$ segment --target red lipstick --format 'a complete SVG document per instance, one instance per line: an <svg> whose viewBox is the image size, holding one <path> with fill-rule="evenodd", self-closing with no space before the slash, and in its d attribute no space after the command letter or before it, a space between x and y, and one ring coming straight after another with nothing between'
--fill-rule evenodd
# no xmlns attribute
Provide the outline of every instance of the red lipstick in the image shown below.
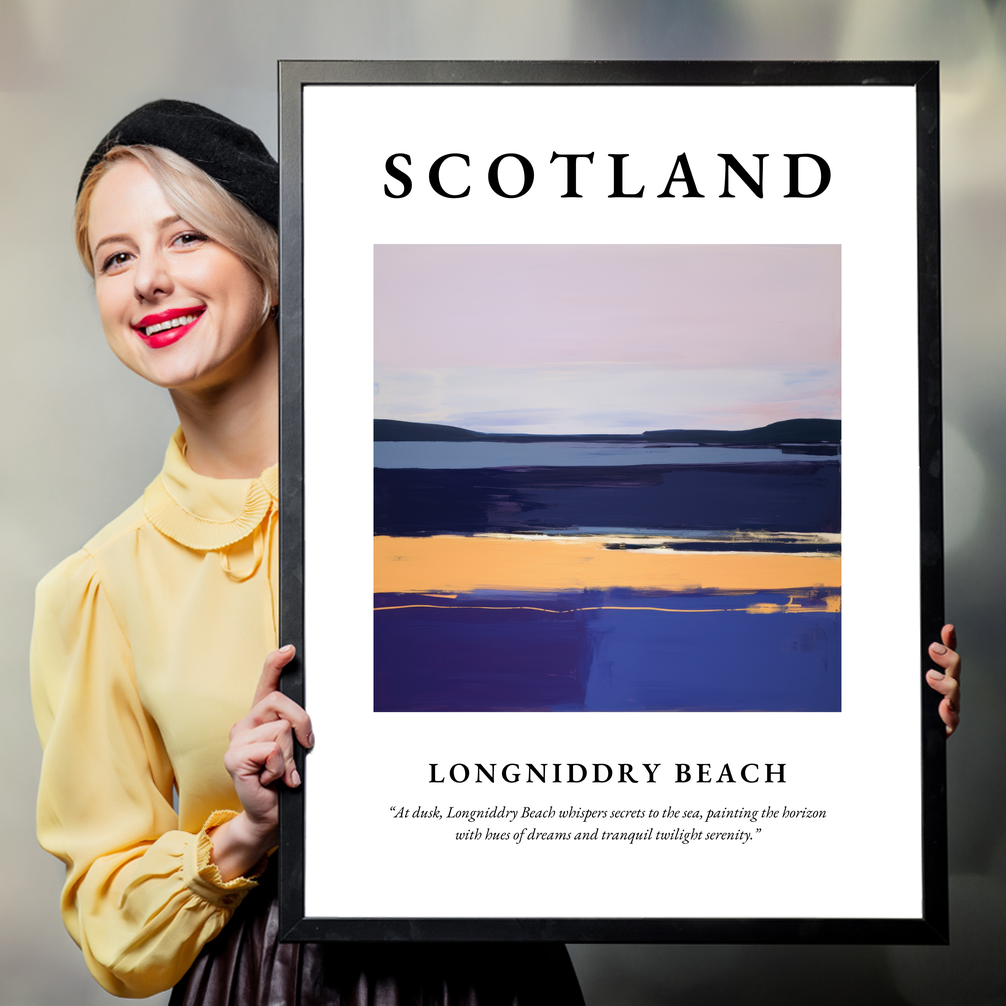
<svg viewBox="0 0 1006 1006"><path fill-rule="evenodd" d="M158 313L147 315L132 325L134 332L151 348L161 348L178 341L196 324L205 310L205 306L199 306L171 309ZM184 323L178 324L179 319L191 319Z"/></svg>

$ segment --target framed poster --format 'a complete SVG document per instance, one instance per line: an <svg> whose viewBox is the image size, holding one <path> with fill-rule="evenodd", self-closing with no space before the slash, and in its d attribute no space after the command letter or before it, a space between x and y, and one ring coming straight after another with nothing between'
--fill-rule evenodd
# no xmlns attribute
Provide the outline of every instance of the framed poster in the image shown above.
<svg viewBox="0 0 1006 1006"><path fill-rule="evenodd" d="M281 63L282 639L299 647L284 687L310 711L319 743L300 763L305 787L282 797L281 909L287 939L837 942L943 942L947 934L943 727L923 675L942 621L939 369L938 76L935 64Z"/></svg>

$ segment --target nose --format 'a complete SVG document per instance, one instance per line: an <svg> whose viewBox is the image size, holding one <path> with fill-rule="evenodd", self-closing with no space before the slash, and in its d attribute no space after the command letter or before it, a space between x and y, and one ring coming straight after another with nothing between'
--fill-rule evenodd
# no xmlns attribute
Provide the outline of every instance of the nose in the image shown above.
<svg viewBox="0 0 1006 1006"><path fill-rule="evenodd" d="M153 249L140 255L133 273L135 295L138 301L154 302L173 293L173 283L170 273L169 264L165 255L158 249Z"/></svg>

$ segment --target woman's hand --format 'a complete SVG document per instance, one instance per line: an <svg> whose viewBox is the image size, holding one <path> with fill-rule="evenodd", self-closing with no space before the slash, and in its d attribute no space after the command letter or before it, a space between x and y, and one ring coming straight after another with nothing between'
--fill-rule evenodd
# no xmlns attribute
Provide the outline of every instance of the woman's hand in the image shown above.
<svg viewBox="0 0 1006 1006"><path fill-rule="evenodd" d="M283 669L296 654L293 645L272 652L266 659L251 709L230 731L230 744L223 760L243 808L242 813L209 833L213 848L211 857L225 881L244 874L254 867L278 840L278 792L273 784L280 780L293 789L301 783L295 764L293 742L294 733L304 747L313 747L314 741L310 718L303 708L278 690L278 682Z"/></svg>
<svg viewBox="0 0 1006 1006"><path fill-rule="evenodd" d="M927 672L926 679L931 688L944 696L939 706L939 714L946 727L946 735L950 736L959 724L961 659L957 651L957 642L955 628L949 624L944 626L941 632L941 643L932 643L929 648L929 654L932 660L941 667L943 671L932 669Z"/></svg>

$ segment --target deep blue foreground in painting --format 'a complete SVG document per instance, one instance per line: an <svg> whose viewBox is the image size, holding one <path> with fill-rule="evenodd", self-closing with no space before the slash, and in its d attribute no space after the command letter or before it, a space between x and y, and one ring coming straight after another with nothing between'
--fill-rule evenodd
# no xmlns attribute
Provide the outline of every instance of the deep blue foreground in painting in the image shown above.
<svg viewBox="0 0 1006 1006"><path fill-rule="evenodd" d="M375 711L689 710L836 711L841 710L840 613L817 610L752 615L743 609L753 604L785 604L788 596L767 592L739 595L710 592L656 595L619 588L606 591L507 594L485 591L461 595L453 599L391 594L375 595L375 635ZM670 612L643 609L662 607L686 610Z"/></svg>

